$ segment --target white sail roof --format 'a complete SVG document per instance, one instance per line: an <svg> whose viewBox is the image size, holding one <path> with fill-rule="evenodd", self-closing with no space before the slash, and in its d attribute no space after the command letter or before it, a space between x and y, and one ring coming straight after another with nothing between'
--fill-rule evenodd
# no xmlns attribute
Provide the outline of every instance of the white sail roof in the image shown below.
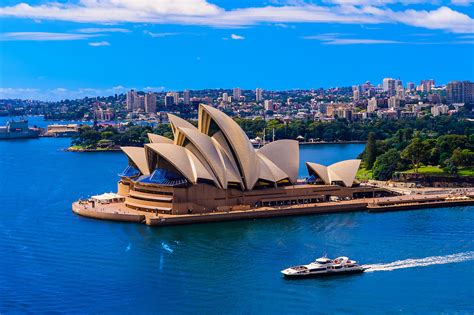
<svg viewBox="0 0 474 315"><path fill-rule="evenodd" d="M265 145L257 151L259 155L263 155L269 159L283 171L287 174L287 176L292 183L296 183L298 177L299 163L299 145L298 141L294 140L278 140Z"/></svg>
<svg viewBox="0 0 474 315"><path fill-rule="evenodd" d="M213 176L209 173L199 160L190 152L186 148L172 144L166 143L152 143L144 145L147 150L152 150L153 153L164 159L172 165L175 169L178 172L192 183L197 183L198 179L214 180ZM149 165L151 171L154 171L155 166ZM158 158L156 166L160 167Z"/></svg>
<svg viewBox="0 0 474 315"><path fill-rule="evenodd" d="M308 170L309 174L315 174L323 180L328 185L332 184L335 182L341 182L347 187L351 187L355 179L361 160L355 159L351 160L347 160L335 163L327 167L323 165L315 163L309 162L306 163Z"/></svg>
<svg viewBox="0 0 474 315"><path fill-rule="evenodd" d="M170 139L163 136L150 133L147 134L150 143L173 143L173 140Z"/></svg>
<svg viewBox="0 0 474 315"><path fill-rule="evenodd" d="M127 156L129 160L129 164L133 166L139 170L143 175L149 175L150 171L148 165L145 152L145 149L141 147L121 147L121 149Z"/></svg>
<svg viewBox="0 0 474 315"><path fill-rule="evenodd" d="M258 163L255 151L246 134L234 120L220 111L210 106L205 105L201 105L199 109L199 130L203 133L209 135L211 123L214 122L222 133L226 141L237 164L245 185L248 190L252 189L257 181L258 177L257 167Z"/></svg>

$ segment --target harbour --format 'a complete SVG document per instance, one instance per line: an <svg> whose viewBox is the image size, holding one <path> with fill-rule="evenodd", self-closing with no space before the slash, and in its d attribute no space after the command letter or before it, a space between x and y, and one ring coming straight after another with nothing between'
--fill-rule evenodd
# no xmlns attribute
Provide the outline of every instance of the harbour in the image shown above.
<svg viewBox="0 0 474 315"><path fill-rule="evenodd" d="M79 195L85 198L102 191L114 191L119 173L127 161L122 153L68 154L63 151L71 141L66 138L42 138L30 140L0 142L0 151L4 153L0 166L1 174L10 180L0 182L0 193L3 203L0 234L3 240L0 249L5 254L0 263L1 306L40 312L81 312L87 305L92 312L149 312L160 307L163 313L184 312L191 307L200 312L223 311L234 305L236 311L289 312L304 305L312 312L344 312L349 304L354 311L394 311L406 310L432 313L440 308L431 302L435 298L442 309L473 310L466 300L473 292L464 280L474 277L470 252L474 251L473 235L474 213L472 205L453 207L429 208L425 210L388 212L378 215L363 211L244 220L186 225L155 227L135 223L92 220L72 213L71 205ZM311 260L325 253L332 256L348 255L365 264L374 265L383 270L359 276L292 282L283 281L279 273L283 268ZM316 155L322 164L331 164L342 158L355 158L363 148L362 144L305 146L300 151L302 171L305 161ZM341 290L352 290L352 295L336 299ZM457 287L456 294L445 291L445 287ZM228 293L218 298L209 298L223 290ZM452 274L464 274L463 280ZM406 262L389 265L397 260ZM405 302L393 304L394 299ZM288 289L295 293L288 297ZM428 291L431 298L424 299Z"/></svg>

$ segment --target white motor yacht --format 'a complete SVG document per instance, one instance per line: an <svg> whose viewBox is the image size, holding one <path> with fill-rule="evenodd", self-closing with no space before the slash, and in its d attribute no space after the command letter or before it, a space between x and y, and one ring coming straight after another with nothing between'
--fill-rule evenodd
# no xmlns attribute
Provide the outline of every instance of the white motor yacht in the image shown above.
<svg viewBox="0 0 474 315"><path fill-rule="evenodd" d="M332 260L326 257L321 257L310 263L306 265L302 265L291 267L281 271L284 276L288 278L295 278L314 277L335 275L348 274L362 273L368 268L360 265L355 261L350 259L347 257L339 257Z"/></svg>

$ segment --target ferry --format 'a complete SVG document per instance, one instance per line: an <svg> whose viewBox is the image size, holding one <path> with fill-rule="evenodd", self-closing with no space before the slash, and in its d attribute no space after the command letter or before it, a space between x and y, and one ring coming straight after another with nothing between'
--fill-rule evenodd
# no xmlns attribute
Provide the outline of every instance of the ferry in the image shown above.
<svg viewBox="0 0 474 315"><path fill-rule="evenodd" d="M362 273L369 268L359 265L356 261L350 259L347 257L339 257L332 260L326 257L321 257L310 263L306 265L302 265L290 267L281 271L285 278L303 278L316 277L338 275L347 274L351 274Z"/></svg>
<svg viewBox="0 0 474 315"><path fill-rule="evenodd" d="M8 121L6 126L0 126L0 139L18 139L31 138L35 138L39 137L40 130L36 128L28 128L28 120L22 120L16 121Z"/></svg>

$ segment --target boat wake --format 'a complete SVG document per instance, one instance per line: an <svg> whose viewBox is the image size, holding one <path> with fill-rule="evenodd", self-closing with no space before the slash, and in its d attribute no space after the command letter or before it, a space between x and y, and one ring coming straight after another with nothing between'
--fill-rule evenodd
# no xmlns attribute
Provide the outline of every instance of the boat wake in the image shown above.
<svg viewBox="0 0 474 315"><path fill-rule="evenodd" d="M369 268L366 272L384 271L390 271L398 269L421 267L433 265L447 264L456 263L467 261L474 260L474 251L469 251L460 253L443 256L435 256L423 258L413 259L409 259L401 260L385 264L370 264L363 266Z"/></svg>

